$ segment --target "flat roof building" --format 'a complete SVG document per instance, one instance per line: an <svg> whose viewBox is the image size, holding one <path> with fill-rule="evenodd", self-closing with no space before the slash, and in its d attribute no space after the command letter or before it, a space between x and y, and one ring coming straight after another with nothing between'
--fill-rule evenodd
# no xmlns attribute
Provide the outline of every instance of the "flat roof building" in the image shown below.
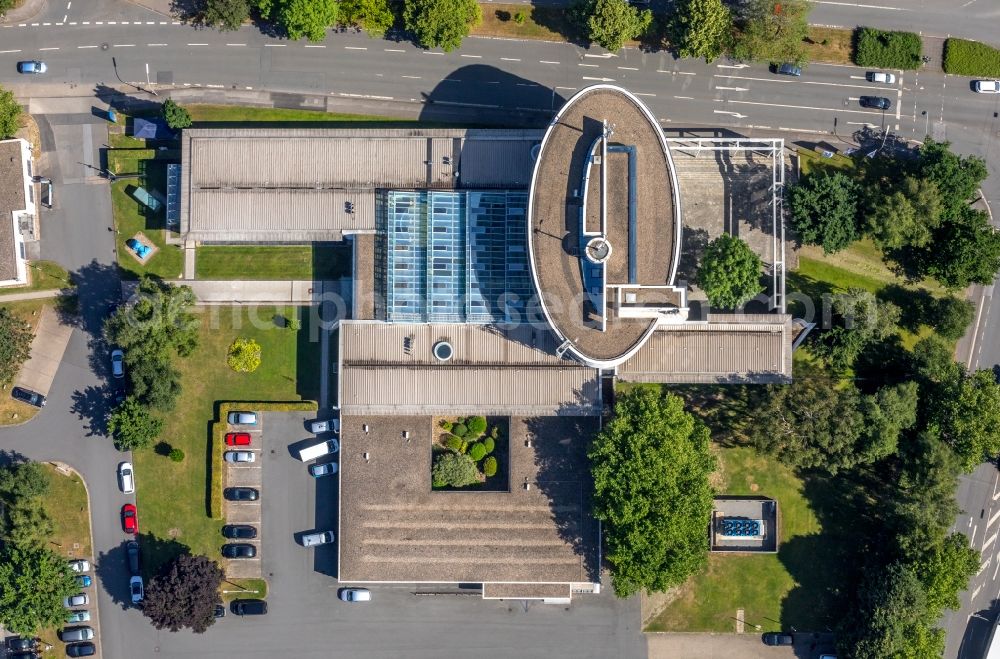
<svg viewBox="0 0 1000 659"><path fill-rule="evenodd" d="M25 140L17 138L0 141L0 286L19 286L27 283L27 268L24 241L21 231L21 221L32 221L36 212L32 179L32 161L30 144Z"/></svg>

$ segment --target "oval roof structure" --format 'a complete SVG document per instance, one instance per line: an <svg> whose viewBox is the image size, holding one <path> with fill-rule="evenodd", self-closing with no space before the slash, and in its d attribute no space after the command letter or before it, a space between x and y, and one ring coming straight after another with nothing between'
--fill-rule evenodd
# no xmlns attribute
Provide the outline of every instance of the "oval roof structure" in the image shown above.
<svg viewBox="0 0 1000 659"><path fill-rule="evenodd" d="M673 288L680 248L680 202L672 158L657 120L639 99L621 87L601 84L586 88L574 95L557 113L546 132L534 167L528 208L529 246L532 275L548 322L570 352L589 365L603 368L615 366L636 352L659 324L686 316L684 290Z"/></svg>

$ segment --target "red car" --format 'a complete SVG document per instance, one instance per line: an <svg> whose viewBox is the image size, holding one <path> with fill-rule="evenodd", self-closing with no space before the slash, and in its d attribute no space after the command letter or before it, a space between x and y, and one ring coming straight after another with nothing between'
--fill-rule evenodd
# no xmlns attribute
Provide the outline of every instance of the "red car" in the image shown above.
<svg viewBox="0 0 1000 659"><path fill-rule="evenodd" d="M226 446L247 446L251 444L251 436L247 433L227 433L225 437Z"/></svg>
<svg viewBox="0 0 1000 659"><path fill-rule="evenodd" d="M137 534L138 530L137 515L137 511L135 505L131 504L125 504L122 508L121 514L124 531L131 534Z"/></svg>

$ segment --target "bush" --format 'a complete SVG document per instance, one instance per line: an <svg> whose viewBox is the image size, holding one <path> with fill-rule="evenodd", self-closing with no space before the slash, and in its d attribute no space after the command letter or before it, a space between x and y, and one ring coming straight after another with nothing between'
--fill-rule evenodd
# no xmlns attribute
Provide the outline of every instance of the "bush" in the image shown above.
<svg viewBox="0 0 1000 659"><path fill-rule="evenodd" d="M957 340L961 338L974 319L975 307L973 303L967 300L949 296L938 301L935 316L933 320L933 327L940 335L948 339Z"/></svg>
<svg viewBox="0 0 1000 659"><path fill-rule="evenodd" d="M514 22L519 25L525 24L527 16L524 11L517 11L514 16Z"/></svg>
<svg viewBox="0 0 1000 659"><path fill-rule="evenodd" d="M161 112L164 119L169 127L174 130L185 128L192 125L192 120L187 110L168 97L162 105Z"/></svg>
<svg viewBox="0 0 1000 659"><path fill-rule="evenodd" d="M182 462L185 456L184 452L180 448L175 448L170 451L168 458L172 461L177 462Z"/></svg>
<svg viewBox="0 0 1000 659"><path fill-rule="evenodd" d="M484 416L474 416L468 418L466 424L468 430L468 434L477 437L485 433L487 426L487 422Z"/></svg>
<svg viewBox="0 0 1000 659"><path fill-rule="evenodd" d="M287 330L293 331L297 331L301 329L301 322L296 318L287 318L285 326Z"/></svg>
<svg viewBox="0 0 1000 659"><path fill-rule="evenodd" d="M499 435L500 431L498 426L494 426L491 431L490 433L490 437L491 437L495 440L499 438Z"/></svg>
<svg viewBox="0 0 1000 659"><path fill-rule="evenodd" d="M453 429L453 423L445 419L440 421L439 426L446 431L449 432Z"/></svg>
<svg viewBox="0 0 1000 659"><path fill-rule="evenodd" d="M905 69L917 69L921 66L922 42L920 37L917 33L879 30L860 26L855 33L855 64L863 67Z"/></svg>
<svg viewBox="0 0 1000 659"><path fill-rule="evenodd" d="M486 477L490 477L494 476L497 472L498 464L496 458L491 456L484 461L483 466L483 472Z"/></svg>
<svg viewBox="0 0 1000 659"><path fill-rule="evenodd" d="M480 442L475 442L468 448L468 454L472 459L473 461L477 462L481 460L486 456L487 452L484 445Z"/></svg>
<svg viewBox="0 0 1000 659"><path fill-rule="evenodd" d="M950 74L983 77L1000 77L1000 50L979 42L953 38L948 38L945 43L943 68L946 73Z"/></svg>
<svg viewBox="0 0 1000 659"><path fill-rule="evenodd" d="M452 434L458 437L464 437L468 434L468 430L466 425L460 422L453 425L451 430Z"/></svg>
<svg viewBox="0 0 1000 659"><path fill-rule="evenodd" d="M481 442L485 449L487 455L492 453L495 448L495 440L491 437L487 437Z"/></svg>
<svg viewBox="0 0 1000 659"><path fill-rule="evenodd" d="M227 362L230 368L236 372L251 373L260 367L262 350L261 346L253 339L239 337L234 340L229 349Z"/></svg>
<svg viewBox="0 0 1000 659"><path fill-rule="evenodd" d="M452 435L445 438L445 444L447 448L455 452L459 453L463 452L465 442L460 438Z"/></svg>
<svg viewBox="0 0 1000 659"><path fill-rule="evenodd" d="M466 455L448 452L437 455L432 470L432 480L434 487L442 487L446 486L461 487L480 482L480 473L474 461Z"/></svg>

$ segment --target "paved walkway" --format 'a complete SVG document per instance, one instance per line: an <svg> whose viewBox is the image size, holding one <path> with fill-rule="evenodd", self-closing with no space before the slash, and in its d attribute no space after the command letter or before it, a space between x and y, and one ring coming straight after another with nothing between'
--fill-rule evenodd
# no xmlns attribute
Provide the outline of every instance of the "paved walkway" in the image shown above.
<svg viewBox="0 0 1000 659"><path fill-rule="evenodd" d="M47 396L71 335L72 327L60 323L57 313L47 305L42 311L31 347L30 357L23 366L15 383Z"/></svg>
<svg viewBox="0 0 1000 659"><path fill-rule="evenodd" d="M33 291L21 293L4 294L0 295L0 303L40 299L53 298L64 294L74 289L47 289L49 290Z"/></svg>
<svg viewBox="0 0 1000 659"><path fill-rule="evenodd" d="M191 286L200 304L217 305L245 304L250 305L284 304L305 305L326 302L349 309L350 291L350 281L318 281L302 280L280 281L180 280L175 284Z"/></svg>
<svg viewBox="0 0 1000 659"><path fill-rule="evenodd" d="M649 659L730 659L737 656L743 659L816 659L823 653L834 653L831 634L819 635L818 639L812 634L797 634L795 645L790 647L771 647L763 645L760 634L668 633L650 633L646 634Z"/></svg>
<svg viewBox="0 0 1000 659"><path fill-rule="evenodd" d="M11 10L0 17L0 24L7 24L23 22L27 21L36 16L46 9L47 5L47 0L27 0L19 7Z"/></svg>

